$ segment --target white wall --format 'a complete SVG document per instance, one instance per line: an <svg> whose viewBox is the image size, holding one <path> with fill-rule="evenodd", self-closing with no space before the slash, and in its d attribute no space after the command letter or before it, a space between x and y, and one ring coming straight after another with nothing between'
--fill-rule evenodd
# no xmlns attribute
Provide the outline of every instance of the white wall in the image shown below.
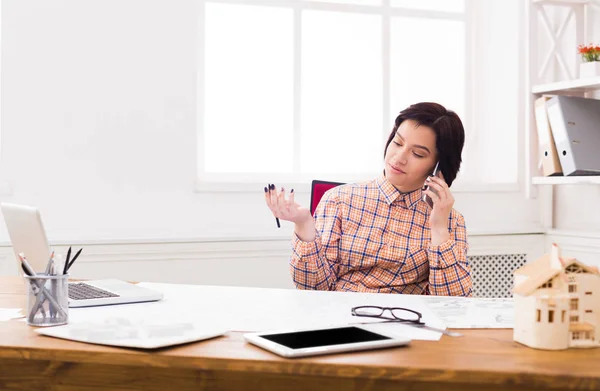
<svg viewBox="0 0 600 391"><path fill-rule="evenodd" d="M2 0L1 156L0 182L10 184L10 191L0 185L0 200L35 205L41 209L50 241L58 244L81 243L134 243L141 239L152 242L209 242L215 238L249 241L290 238L291 226L285 223L279 231L263 203L262 183L253 192L195 193L196 141L196 81L198 21L195 0ZM464 214L471 237L486 232L516 233L541 231L539 201L525 198L522 188L511 192L473 192L456 194L456 208ZM309 201L306 184L296 198L307 206ZM3 222L0 226L0 243L9 243ZM519 134L523 134L523 120L516 124ZM288 253L276 253L284 263ZM232 112L232 126L240 121ZM485 121L476 120L478 126L486 126Z"/></svg>
<svg viewBox="0 0 600 391"><path fill-rule="evenodd" d="M194 194L196 158L196 8L193 0L171 2L154 0L95 1L9 1L2 1L2 177L12 185L13 193L1 199L40 206L49 234L54 239L154 238L261 235L273 232L274 222L263 209L255 208L263 201L260 187L252 194ZM1 241L7 237L2 223Z"/></svg>
<svg viewBox="0 0 600 391"><path fill-rule="evenodd" d="M238 240L232 241L147 243L83 243L85 255L80 257L70 271L71 275L76 278L120 278L132 281L152 281L174 283L267 287L278 288L293 288L294 284L290 278L288 262L290 251L289 241L284 239L250 241ZM486 255L527 254L527 261L535 260L538 254L545 252L544 235L480 235L469 237L470 255ZM0 246L0 275L16 275L18 271L17 263L11 248L7 246ZM482 271L480 276L472 276L487 282L496 283L488 278L487 272L498 269L498 265L490 264L485 267L479 266ZM54 247L58 253L65 254L68 247L60 244ZM507 264L499 258L500 265ZM499 283L505 280L500 276Z"/></svg>
<svg viewBox="0 0 600 391"><path fill-rule="evenodd" d="M477 168L481 177L492 182L507 182L516 179L514 175L525 167L522 153L517 160L512 157L514 149L518 147L524 134L523 119L519 116L523 105L522 96L523 81L520 77L524 68L520 51L521 40L519 34L518 21L523 4L522 0L506 0L478 1L471 1L474 26L473 49L473 100L475 107L473 127L469 141L476 149ZM514 26L506 29L507 24Z"/></svg>

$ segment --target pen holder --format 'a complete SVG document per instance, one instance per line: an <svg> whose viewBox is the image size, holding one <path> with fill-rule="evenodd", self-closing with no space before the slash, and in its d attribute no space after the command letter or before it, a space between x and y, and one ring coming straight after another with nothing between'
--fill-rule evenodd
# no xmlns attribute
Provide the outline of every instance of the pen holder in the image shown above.
<svg viewBox="0 0 600 391"><path fill-rule="evenodd" d="M27 323L32 326L52 326L66 324L68 321L68 274L62 275L49 275L39 274L35 276L25 276L28 283L27 292Z"/></svg>

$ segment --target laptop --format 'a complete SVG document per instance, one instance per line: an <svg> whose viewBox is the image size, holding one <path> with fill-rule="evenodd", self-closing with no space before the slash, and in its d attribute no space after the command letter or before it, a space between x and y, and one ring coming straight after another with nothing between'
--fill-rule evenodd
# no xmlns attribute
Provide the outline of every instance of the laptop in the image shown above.
<svg viewBox="0 0 600 391"><path fill-rule="evenodd" d="M50 254L50 249L39 210L34 207L5 203L0 203L1 208L18 265L18 270L21 270L20 260L18 254L23 253L34 271L39 274L45 270ZM163 294L159 292L116 279L69 282L69 307L83 307L155 301L163 299Z"/></svg>

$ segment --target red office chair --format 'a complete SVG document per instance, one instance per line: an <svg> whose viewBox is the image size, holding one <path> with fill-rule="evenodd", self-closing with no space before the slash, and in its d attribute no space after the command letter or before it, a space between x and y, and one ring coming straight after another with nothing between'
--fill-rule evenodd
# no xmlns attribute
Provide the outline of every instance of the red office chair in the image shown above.
<svg viewBox="0 0 600 391"><path fill-rule="evenodd" d="M326 191L337 186L345 184L344 183L324 181L318 180L313 180L311 188L311 196L310 207L311 215L313 215L322 197Z"/></svg>

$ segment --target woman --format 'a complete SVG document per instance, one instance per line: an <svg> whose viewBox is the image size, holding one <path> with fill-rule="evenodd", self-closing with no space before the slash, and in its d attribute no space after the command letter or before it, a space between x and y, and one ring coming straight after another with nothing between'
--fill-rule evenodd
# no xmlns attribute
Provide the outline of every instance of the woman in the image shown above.
<svg viewBox="0 0 600 391"><path fill-rule="evenodd" d="M321 200L313 218L309 210L294 201L293 189L287 198L283 188L278 192L273 184L265 188L266 201L274 216L295 223L293 253L290 262L292 276L297 288L304 289L419 294L471 296L472 283L467 258L468 245L464 217L453 208L454 199L449 188L459 171L464 140L464 129L458 116L437 103L417 103L403 110L395 120L395 125L387 141L384 157L385 165L384 174L367 183L342 185L328 191ZM437 164L438 170L436 177L431 175ZM424 199L424 195L430 197L431 207Z"/></svg>

